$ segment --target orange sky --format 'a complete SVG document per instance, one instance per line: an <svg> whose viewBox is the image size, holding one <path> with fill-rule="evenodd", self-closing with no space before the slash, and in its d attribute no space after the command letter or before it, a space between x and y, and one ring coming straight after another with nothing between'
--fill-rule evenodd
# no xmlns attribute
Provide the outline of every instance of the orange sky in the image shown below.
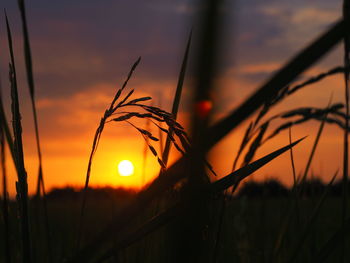
<svg viewBox="0 0 350 263"><path fill-rule="evenodd" d="M56 6L50 6L39 0L28 11L37 89L37 103L43 158L45 182L48 189L67 185L80 186L84 183L87 164L94 133L105 109L124 80L131 65L138 55L142 55L142 61L128 87L136 90L134 98L142 96L153 96L156 107L160 103L166 110L170 110L185 42L188 32L188 23L195 14L191 5L153 5L145 3L135 11L139 18L130 20L127 13L135 7L135 2L117 4L110 2L104 6L89 1L86 7L97 7L93 9L87 9L79 16L75 16L82 6L72 5L68 11L64 12L69 2L64 1ZM299 0L295 3L270 0L263 4L238 1L239 13L235 13L235 29L227 29L228 37L223 69L219 77L214 104L216 111L215 120L219 119L231 111L278 68L340 16L339 1L332 3ZM142 158L144 142L138 132L128 125L120 123L109 123L104 132L93 163L91 179L91 186L142 186ZM27 88L24 77L20 31L16 10L11 2L6 0L5 5L9 11L9 16L14 28L15 49L18 63L26 164L30 192L34 192L37 176L37 158L31 112ZM325 107L333 93L333 102L343 102L343 81L341 76L335 76L304 89L273 109L273 114L292 108L307 106ZM333 125L327 124L313 163L312 170L316 175L320 175L327 181L342 164L342 131ZM233 160L247 123L245 123L223 140L210 152L210 160L218 174L222 176L230 172ZM295 148L295 160L298 173L303 170L320 123L312 121L301 126L293 128L293 135L295 139L308 135L307 139ZM254 174L254 178L276 177L287 184L291 182L292 174L288 153L284 155ZM342 63L341 47L338 48L302 76L303 79L327 70ZM260 157L288 143L288 132L283 132L259 150L256 157ZM187 78L178 122L187 126L188 106L191 85ZM135 164L135 174L130 177L122 177L117 174L117 164L124 159L128 159ZM147 181L152 180L159 170L159 165L149 152L147 164ZM9 194L14 195L15 174L9 160ZM1 61L1 75L6 76L7 66L6 55ZM8 95L8 84L3 77L5 95ZM249 19L252 14L259 19L259 24ZM6 43L2 37L1 47L7 48ZM172 161L178 158L179 154L172 154ZM9 114L9 99L5 103ZM154 129L154 136L159 134Z"/></svg>

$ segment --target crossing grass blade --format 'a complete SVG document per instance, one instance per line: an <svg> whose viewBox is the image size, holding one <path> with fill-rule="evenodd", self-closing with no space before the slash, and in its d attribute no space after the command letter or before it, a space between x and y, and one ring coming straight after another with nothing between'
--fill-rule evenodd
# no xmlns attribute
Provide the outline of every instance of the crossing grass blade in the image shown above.
<svg viewBox="0 0 350 263"><path fill-rule="evenodd" d="M28 202L28 194L27 175L24 164L23 146L22 139L22 133L21 118L20 114L18 94L17 83L17 79L14 55L12 41L12 36L7 16L5 11L6 28L7 30L8 44L10 52L11 63L10 64L10 74L9 72L11 86L12 114L12 123L14 138L14 142L15 164L17 168L18 181L16 183L17 196L17 200L19 205L20 217L21 230L22 246L22 261L28 263L32 262L32 258L29 217Z"/></svg>

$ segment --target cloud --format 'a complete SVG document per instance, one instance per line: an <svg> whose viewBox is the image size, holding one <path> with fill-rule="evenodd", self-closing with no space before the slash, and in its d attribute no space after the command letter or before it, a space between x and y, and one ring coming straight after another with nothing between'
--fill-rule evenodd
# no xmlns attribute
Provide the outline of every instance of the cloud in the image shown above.
<svg viewBox="0 0 350 263"><path fill-rule="evenodd" d="M314 4L310 3L302 5L291 5L284 3L280 4L268 5L261 7L261 13L267 17L267 19L274 20L276 24L280 27L280 33L268 40L268 43L273 46L281 45L285 45L289 47L304 45L314 37L318 35L333 23L336 22L340 15L339 9L336 8L338 4L337 1L330 3L333 5L325 6L317 6Z"/></svg>

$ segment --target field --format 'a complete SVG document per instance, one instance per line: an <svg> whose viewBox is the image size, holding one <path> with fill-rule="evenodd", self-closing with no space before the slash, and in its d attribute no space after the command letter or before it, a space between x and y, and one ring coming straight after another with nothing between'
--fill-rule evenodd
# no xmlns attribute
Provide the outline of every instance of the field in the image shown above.
<svg viewBox="0 0 350 263"><path fill-rule="evenodd" d="M224 24L222 17L221 1L213 0L203 1L203 7L199 8L200 34L189 33L182 59L171 111L167 111L153 104L151 96L135 96L135 90L129 88L129 83L138 69L142 57L137 58L102 114L92 141L86 147L92 150L86 160L87 167L84 184L81 189L65 188L47 191L43 166L36 98L36 90L25 4L24 0L18 0L18 8L21 22L23 46L23 58L33 117L34 134L38 163L37 185L33 196L28 195L28 175L26 169L26 153L23 142L21 109L18 82L12 26L5 12L5 18L9 58L9 87L11 95L11 121L8 120L4 103L0 102L0 146L2 178L2 219L0 226L2 235L0 260L6 262L215 262L350 262L350 243L348 142L349 126L350 40L349 36L350 4L344 0L343 18L330 27L277 71L249 97L227 115L212 124L215 109L214 98L216 79L219 73L219 56ZM148 155L155 159L160 170L155 179L139 190L106 188L92 188L90 180L96 153L108 123L118 124L125 123L143 139L145 148L143 159L145 164ZM272 113L273 108L294 94L303 92L304 88L337 74L344 78L345 103L330 99L326 107L296 107L277 113ZM314 177L312 166L325 125L333 124L343 132L344 138L338 149L343 152L340 169L330 176L331 180L323 182ZM234 159L231 173L218 176L207 154L217 143L244 123L248 123ZM292 171L293 178L291 187L287 189L277 181L254 182L250 177L282 154L290 156L290 165L279 172ZM293 139L293 127L307 124L311 119L319 124L305 167L296 173L294 150L306 137ZM301 78L301 74L312 66L341 41L344 45L344 64L309 78ZM184 128L177 119L188 64L193 57L192 90L193 96L188 128ZM288 133L290 141L257 159L259 149L282 132ZM16 198L10 199L8 194L6 158L12 159L17 176ZM182 156L173 163L169 163L171 149ZM133 173L129 167L119 173L125 177ZM140 126L138 121L146 121L146 126Z"/></svg>
<svg viewBox="0 0 350 263"><path fill-rule="evenodd" d="M336 222L341 222L341 198L335 188L324 202L313 223L308 225L316 204L320 197L318 194L314 196L306 196L300 200L298 212L300 216L297 220L295 216L296 211L293 212L278 254L274 254L277 238L283 232L282 228L291 214L290 210L293 199L280 193L274 196L268 193L256 196L257 191L244 194L243 189L239 195L228 202L223 223L223 231L218 248L217 262L289 262L298 243L303 240L295 262L314 262L323 246L332 234L338 230ZM57 190L48 195L48 201L51 234L53 262L61 262L71 256L74 250L74 238L76 230L74 223L78 215L80 201L77 193L71 188L70 191ZM170 237L176 222L170 225L163 227L148 235L128 248L120 250L113 262L172 262L174 242ZM90 193L91 199L87 208L86 221L86 228L84 240L91 240L100 230L99 226L107 225L112 219L114 214L118 214L122 207L126 206L135 193L121 190L105 189L95 189ZM44 228L37 229L38 225L44 226L40 221L33 221L33 228L37 234L34 242L36 262L47 262L47 254L43 253L47 248L44 235ZM208 239L212 242L216 237L218 226L218 219L214 217L210 219L210 224L215 231L206 233ZM142 214L143 219L151 217L161 210L161 204L152 204L152 208ZM219 197L211 202L211 211L213 215L218 214L222 203ZM340 247L338 247L322 262L334 262L338 261ZM10 222L16 222L16 203L10 203ZM307 226L310 232L307 238L302 239L300 235ZM13 238L12 242L17 239L18 232L12 223L12 231L17 234ZM17 250L12 253L19 256L20 252L18 247L14 246ZM134 224L139 225L143 220L139 217ZM36 205L34 199L31 204L34 212ZM265 189L261 184L260 189ZM209 255L213 258L213 252ZM1 262L6 260L2 257Z"/></svg>

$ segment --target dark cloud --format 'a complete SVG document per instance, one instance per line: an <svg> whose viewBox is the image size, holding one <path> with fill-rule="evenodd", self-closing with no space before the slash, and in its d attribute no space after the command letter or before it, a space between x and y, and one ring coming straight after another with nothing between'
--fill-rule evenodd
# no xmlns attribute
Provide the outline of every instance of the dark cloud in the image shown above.
<svg viewBox="0 0 350 263"><path fill-rule="evenodd" d="M137 76L144 81L157 79L162 81L176 78L187 36L190 29L189 25L192 15L190 5L185 1L179 1L175 4L171 1L105 1L101 2L91 1L63 1L52 3L45 1L34 1L27 4L31 39L38 93L38 98L70 96L100 82L115 83L121 83L132 64L138 56L144 57ZM11 1L6 1L14 31L15 41L20 50L21 42L18 12ZM6 70L5 65L2 70Z"/></svg>

